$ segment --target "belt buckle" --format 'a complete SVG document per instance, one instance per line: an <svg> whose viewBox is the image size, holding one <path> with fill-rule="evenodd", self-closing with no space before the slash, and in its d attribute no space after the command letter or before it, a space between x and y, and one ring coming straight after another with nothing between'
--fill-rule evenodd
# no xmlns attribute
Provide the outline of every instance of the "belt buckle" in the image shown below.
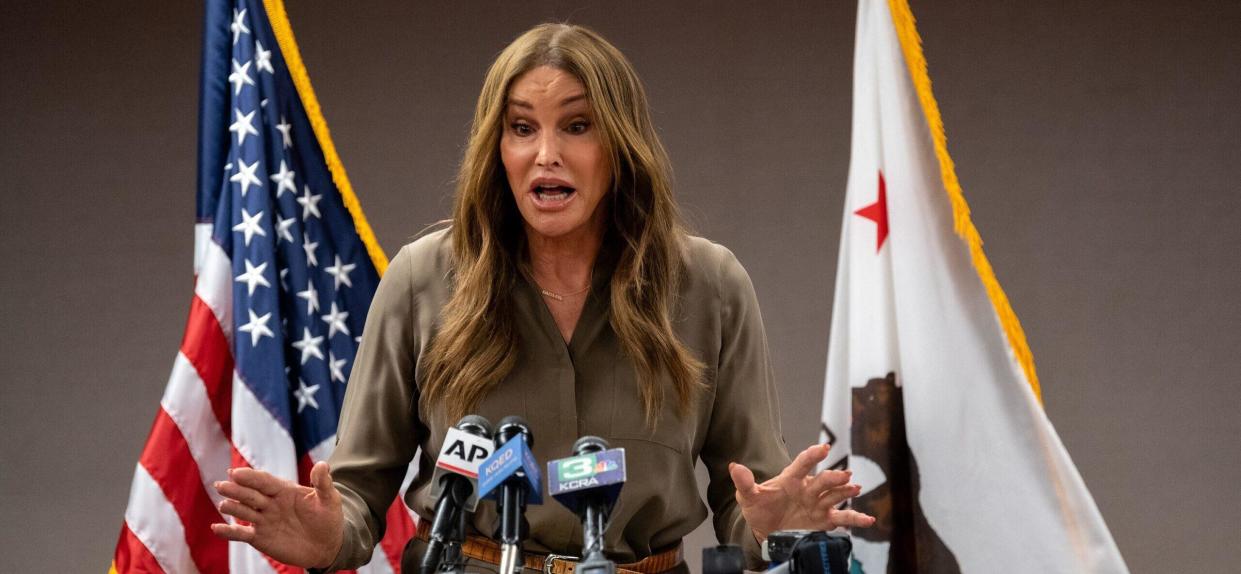
<svg viewBox="0 0 1241 574"><path fill-rule="evenodd" d="M579 559L577 556L552 554L549 553L544 559L543 574L555 574L554 569L554 561L559 560L565 562L576 563Z"/></svg>

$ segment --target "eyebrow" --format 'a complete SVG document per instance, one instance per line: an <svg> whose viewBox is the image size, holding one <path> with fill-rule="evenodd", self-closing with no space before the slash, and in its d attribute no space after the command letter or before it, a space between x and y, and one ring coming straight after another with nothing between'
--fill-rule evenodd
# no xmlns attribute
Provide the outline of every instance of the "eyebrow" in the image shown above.
<svg viewBox="0 0 1241 574"><path fill-rule="evenodd" d="M575 102L586 99L586 93L579 93L565 98L559 104L561 108ZM512 106L527 109L534 109L531 103L515 98L510 98L508 104Z"/></svg>

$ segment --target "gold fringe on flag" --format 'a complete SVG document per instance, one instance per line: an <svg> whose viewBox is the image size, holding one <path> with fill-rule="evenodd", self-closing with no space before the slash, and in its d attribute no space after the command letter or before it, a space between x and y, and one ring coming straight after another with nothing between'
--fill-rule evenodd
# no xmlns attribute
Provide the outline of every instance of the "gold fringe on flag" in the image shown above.
<svg viewBox="0 0 1241 574"><path fill-rule="evenodd" d="M349 181L342 163L331 139L328 127L313 89L288 19L283 0L264 0L264 5L282 54L291 74L295 86L321 148L334 181L341 194L344 204L352 216L356 230L380 276L385 273L389 260L378 243Z"/></svg>
<svg viewBox="0 0 1241 574"><path fill-rule="evenodd" d="M1032 355L1024 331L983 250L981 237L970 217L970 210L957 177L953 161L948 153L944 126L938 105L934 97L921 40L916 28L914 17L906 0L887 0L908 69L929 126L940 168L942 183L952 205L955 232L968 246L973 264L984 286L1014 354L1023 370L1034 393L1041 403L1041 390Z"/></svg>

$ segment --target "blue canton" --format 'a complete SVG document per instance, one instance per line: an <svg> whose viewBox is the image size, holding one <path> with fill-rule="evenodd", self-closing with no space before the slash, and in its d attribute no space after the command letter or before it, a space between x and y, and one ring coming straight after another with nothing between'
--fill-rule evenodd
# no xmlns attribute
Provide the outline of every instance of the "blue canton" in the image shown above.
<svg viewBox="0 0 1241 574"><path fill-rule="evenodd" d="M234 1L229 35L206 47L203 69L228 70L226 83L205 71L200 121L220 129L200 130L199 221L213 223L213 239L230 258L233 271L233 352L240 379L294 439L299 456L334 435L349 373L355 358L361 332L379 277L333 180L260 1ZM207 66L215 58L220 65Z"/></svg>

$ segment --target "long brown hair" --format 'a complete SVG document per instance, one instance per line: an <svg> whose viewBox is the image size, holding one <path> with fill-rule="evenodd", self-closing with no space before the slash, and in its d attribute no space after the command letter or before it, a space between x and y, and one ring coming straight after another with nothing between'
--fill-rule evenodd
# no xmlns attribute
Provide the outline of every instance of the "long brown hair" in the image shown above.
<svg viewBox="0 0 1241 574"><path fill-rule="evenodd" d="M519 76L539 66L551 66L573 75L584 85L603 145L612 158L612 184L604 249L616 250L616 267L610 282L609 320L626 356L634 365L648 426L655 426L667 392L659 377L665 374L677 396L678 413L685 414L702 382L703 366L674 334L671 319L676 289L683 264L681 250L685 232L673 199L670 162L651 120L645 92L631 64L617 49L591 30L568 24L542 24L521 35L498 56L488 72L477 103L470 136L457 179L451 234L454 267L454 292L443 310L441 328L428 349L421 395L429 404L442 401L450 421L476 408L483 397L511 371L519 353L511 294L527 272L525 232L498 154L509 87Z"/></svg>

